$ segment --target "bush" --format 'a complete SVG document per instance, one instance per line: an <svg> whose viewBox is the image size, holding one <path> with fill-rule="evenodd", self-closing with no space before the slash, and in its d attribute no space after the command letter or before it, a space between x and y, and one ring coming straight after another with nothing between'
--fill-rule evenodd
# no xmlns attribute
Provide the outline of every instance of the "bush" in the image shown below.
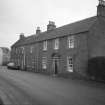
<svg viewBox="0 0 105 105"><path fill-rule="evenodd" d="M96 78L97 79L105 80L105 57L94 57L96 58L92 58L88 60L88 68L87 72L92 78L92 76Z"/></svg>

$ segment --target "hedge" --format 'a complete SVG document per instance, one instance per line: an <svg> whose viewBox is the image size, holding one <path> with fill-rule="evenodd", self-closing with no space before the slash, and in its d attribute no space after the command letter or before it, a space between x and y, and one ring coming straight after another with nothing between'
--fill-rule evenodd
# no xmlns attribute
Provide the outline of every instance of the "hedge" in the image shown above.
<svg viewBox="0 0 105 105"><path fill-rule="evenodd" d="M96 58L92 58L88 60L88 68L87 72L89 76L93 76L97 79L105 80L105 57L94 57Z"/></svg>

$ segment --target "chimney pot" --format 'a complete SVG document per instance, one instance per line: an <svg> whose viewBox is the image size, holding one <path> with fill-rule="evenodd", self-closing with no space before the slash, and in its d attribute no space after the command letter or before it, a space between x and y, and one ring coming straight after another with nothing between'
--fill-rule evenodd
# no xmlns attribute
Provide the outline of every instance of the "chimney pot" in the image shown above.
<svg viewBox="0 0 105 105"><path fill-rule="evenodd" d="M25 38L24 33L20 33L20 39L24 39Z"/></svg>
<svg viewBox="0 0 105 105"><path fill-rule="evenodd" d="M105 1L103 0L99 0L99 5L97 7L97 16L102 16L103 17L104 16L105 18Z"/></svg>
<svg viewBox="0 0 105 105"><path fill-rule="evenodd" d="M105 6L105 1L103 0L99 0L99 5L101 5Z"/></svg>
<svg viewBox="0 0 105 105"><path fill-rule="evenodd" d="M41 30L40 31L40 27L37 27L36 32L36 34L40 34Z"/></svg>
<svg viewBox="0 0 105 105"><path fill-rule="evenodd" d="M47 26L47 31L52 30L54 30L56 27L55 22L51 21L49 21L49 24Z"/></svg>

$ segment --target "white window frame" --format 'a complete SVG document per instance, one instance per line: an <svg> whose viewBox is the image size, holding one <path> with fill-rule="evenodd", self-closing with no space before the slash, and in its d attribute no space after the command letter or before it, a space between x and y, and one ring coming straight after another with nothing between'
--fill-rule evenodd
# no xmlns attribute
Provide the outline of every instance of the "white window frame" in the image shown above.
<svg viewBox="0 0 105 105"><path fill-rule="evenodd" d="M68 42L67 46L68 44L68 48L74 48L74 36L68 36L68 39L67 44Z"/></svg>
<svg viewBox="0 0 105 105"><path fill-rule="evenodd" d="M42 69L47 69L47 57L42 57Z"/></svg>
<svg viewBox="0 0 105 105"><path fill-rule="evenodd" d="M54 40L54 49L57 50L59 49L59 39L58 38Z"/></svg>
<svg viewBox="0 0 105 105"><path fill-rule="evenodd" d="M73 72L73 58L69 56L67 58L67 71L69 72Z"/></svg>
<svg viewBox="0 0 105 105"><path fill-rule="evenodd" d="M43 42L43 50L46 51L47 49L47 40Z"/></svg>

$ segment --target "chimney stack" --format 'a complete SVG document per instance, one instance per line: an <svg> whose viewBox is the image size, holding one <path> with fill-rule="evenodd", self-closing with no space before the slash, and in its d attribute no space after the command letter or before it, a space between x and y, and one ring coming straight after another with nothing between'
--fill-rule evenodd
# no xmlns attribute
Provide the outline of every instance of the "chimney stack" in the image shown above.
<svg viewBox="0 0 105 105"><path fill-rule="evenodd" d="M49 21L49 24L47 26L47 31L54 30L56 27L55 22L51 21Z"/></svg>
<svg viewBox="0 0 105 105"><path fill-rule="evenodd" d="M105 14L105 1L103 0L99 0L99 5L97 7L97 16L103 16L104 18Z"/></svg>
<svg viewBox="0 0 105 105"><path fill-rule="evenodd" d="M41 32L40 27L37 27L36 31L36 35L40 34Z"/></svg>
<svg viewBox="0 0 105 105"><path fill-rule="evenodd" d="M25 38L24 33L20 33L20 39L24 39Z"/></svg>

